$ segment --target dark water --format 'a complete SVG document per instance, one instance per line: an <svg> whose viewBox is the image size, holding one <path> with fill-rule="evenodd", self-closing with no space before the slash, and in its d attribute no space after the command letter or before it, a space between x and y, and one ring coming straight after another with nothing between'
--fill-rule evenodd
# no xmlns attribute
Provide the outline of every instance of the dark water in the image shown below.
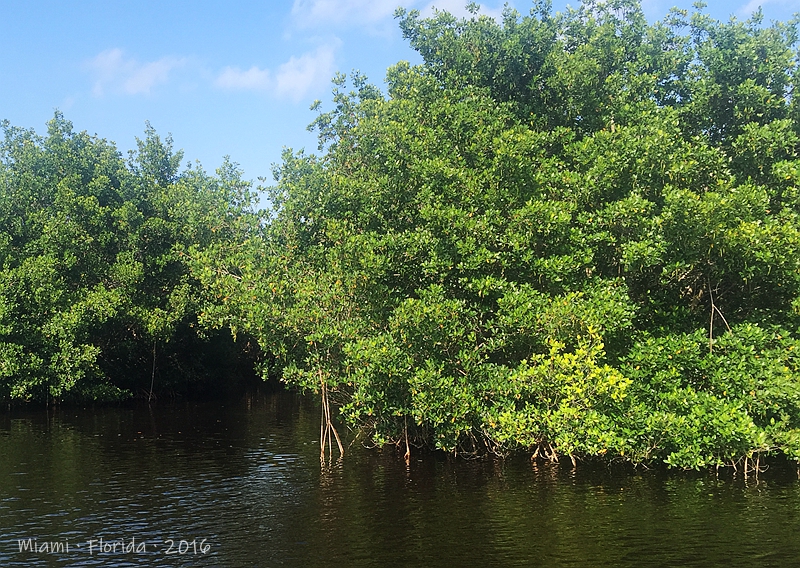
<svg viewBox="0 0 800 568"><path fill-rule="evenodd" d="M416 456L408 466L392 451L366 451L355 445L342 463L321 470L319 461L317 409L289 394L251 396L234 404L160 404L152 408L79 410L0 415L0 566L222 566L236 568L252 566L448 566L800 566L800 482L794 469L776 468L748 482L731 474L640 472L584 465L576 469L532 463L528 459L463 461L434 455ZM29 539L36 548L55 542L56 551L18 551ZM101 537L107 550L97 552Z"/></svg>

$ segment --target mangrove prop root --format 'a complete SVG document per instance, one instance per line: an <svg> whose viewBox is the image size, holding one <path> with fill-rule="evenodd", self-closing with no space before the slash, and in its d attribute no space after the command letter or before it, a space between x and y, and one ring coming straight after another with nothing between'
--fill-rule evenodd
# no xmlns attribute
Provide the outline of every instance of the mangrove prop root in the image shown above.
<svg viewBox="0 0 800 568"><path fill-rule="evenodd" d="M328 448L327 455L332 459L333 454L332 445L334 437L339 450L340 458L344 456L344 449L339 435L332 422L329 393L325 382L321 379L322 413L320 427L320 458L323 465L326 460L326 444Z"/></svg>
<svg viewBox="0 0 800 568"><path fill-rule="evenodd" d="M406 450L404 458L407 464L410 461L411 453L409 441L408 436L408 432L407 417L404 417L404 431Z"/></svg>

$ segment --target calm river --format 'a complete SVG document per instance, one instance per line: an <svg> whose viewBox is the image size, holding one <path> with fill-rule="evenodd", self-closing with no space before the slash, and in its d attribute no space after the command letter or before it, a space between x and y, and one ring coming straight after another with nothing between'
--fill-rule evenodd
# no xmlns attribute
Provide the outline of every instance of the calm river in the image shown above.
<svg viewBox="0 0 800 568"><path fill-rule="evenodd" d="M354 444L340 464L320 469L318 442L318 409L292 394L255 394L235 403L162 403L150 407L65 410L0 414L0 567L68 566L222 566L226 567L409 566L431 567L560 566L800 566L800 482L794 468L776 467L749 483L729 473L663 473L581 465L576 469L532 463L527 459L465 461L429 454L414 456L409 466L392 451L367 451Z"/></svg>

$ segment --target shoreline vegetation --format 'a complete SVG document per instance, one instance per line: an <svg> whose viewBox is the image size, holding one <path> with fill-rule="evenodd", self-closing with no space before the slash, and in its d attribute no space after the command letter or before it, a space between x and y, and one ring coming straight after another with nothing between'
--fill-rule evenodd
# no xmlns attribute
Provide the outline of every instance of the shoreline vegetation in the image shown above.
<svg viewBox="0 0 800 568"><path fill-rule="evenodd" d="M684 468L731 466L755 473L768 455L800 461L800 48L797 20L764 24L758 12L748 20L714 21L697 4L694 13L674 9L660 23L648 24L636 0L609 0L554 14L548 2L535 2L528 16L507 8L501 23L477 14L461 20L442 11L429 18L399 9L396 14L404 36L425 61L417 67L401 62L387 70L385 91L358 74L336 75L331 110L316 102L319 153L286 151L266 192L268 209L256 211L259 194L228 161L212 176L197 166L180 169L183 156L149 127L126 161L110 142L78 132L58 113L43 136L5 124L0 152L0 398L9 402L110 401L135 396L150 399L159 392L210 393L226 388L255 363L258 374L315 394L321 402L322 459L341 453L335 420L357 429L374 445L398 444L408 456L419 446L456 453L530 453L533 457L610 460Z"/></svg>

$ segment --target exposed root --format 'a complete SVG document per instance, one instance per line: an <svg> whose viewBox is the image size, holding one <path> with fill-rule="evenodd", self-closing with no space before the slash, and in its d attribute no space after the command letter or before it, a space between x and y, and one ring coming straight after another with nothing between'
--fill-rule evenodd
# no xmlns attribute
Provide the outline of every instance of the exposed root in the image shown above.
<svg viewBox="0 0 800 568"><path fill-rule="evenodd" d="M331 461L333 454L332 445L334 437L335 438L341 458L344 454L344 449L339 435L332 421L329 393L325 382L320 373L320 377L322 405L322 413L320 427L320 459L323 466L326 462L326 444L327 446L327 454Z"/></svg>
<svg viewBox="0 0 800 568"><path fill-rule="evenodd" d="M558 463L559 460L558 455L555 449L552 445L548 443L549 449L549 453L548 457L552 463Z"/></svg>
<svg viewBox="0 0 800 568"><path fill-rule="evenodd" d="M411 453L409 441L408 432L407 417L404 417L404 435L405 439L406 451L404 457L406 464L410 463Z"/></svg>
<svg viewBox="0 0 800 568"><path fill-rule="evenodd" d="M737 466L741 463L742 467L741 471L743 474L746 481L750 475L753 475L757 480L760 473L764 473L768 469L768 465L761 465L761 452L755 452L755 455L747 455L738 460L732 460L730 464L736 474L740 471Z"/></svg>

